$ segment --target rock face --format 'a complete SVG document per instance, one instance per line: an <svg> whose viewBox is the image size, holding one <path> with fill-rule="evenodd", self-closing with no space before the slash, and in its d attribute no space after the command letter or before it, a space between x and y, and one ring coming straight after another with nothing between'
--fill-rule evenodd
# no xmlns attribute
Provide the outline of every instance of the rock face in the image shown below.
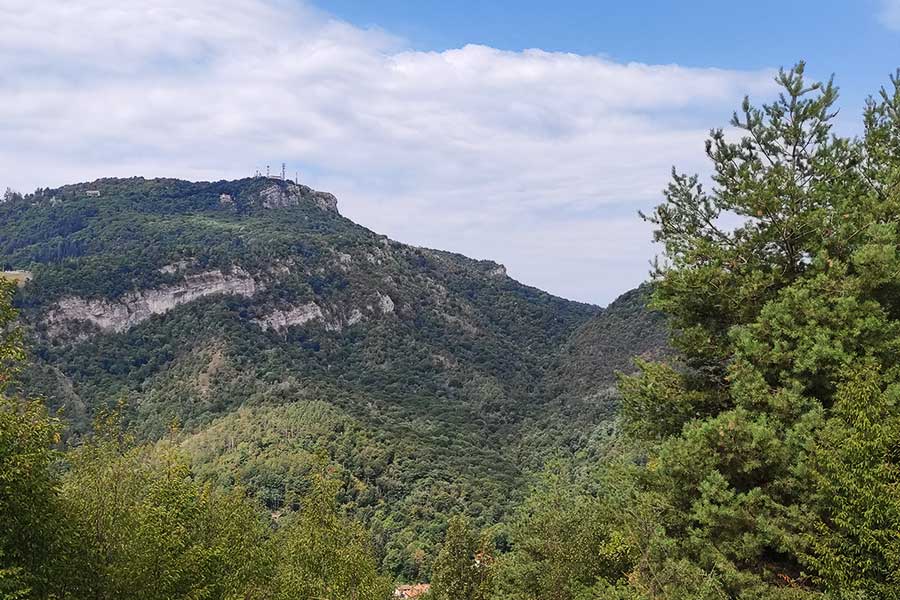
<svg viewBox="0 0 900 600"><path fill-rule="evenodd" d="M290 327L301 325L315 321L322 321L326 331L341 332L345 326L349 327L366 320L364 313L359 308L353 308L346 318L342 318L340 309L333 306L324 308L313 302L291 307L285 310L277 309L270 312L263 317L252 321L265 330L272 330L280 332ZM370 305L367 310L373 311Z"/></svg>
<svg viewBox="0 0 900 600"><path fill-rule="evenodd" d="M326 192L314 191L312 194L312 198L314 202L320 209L331 212L337 213L337 200L335 196Z"/></svg>
<svg viewBox="0 0 900 600"><path fill-rule="evenodd" d="M187 276L182 284L130 293L116 301L88 299L73 296L62 298L48 314L46 320L53 330L59 331L66 321L80 321L92 323L105 332L122 332L154 315L163 314L176 307L203 297L218 294L233 294L251 297L257 292L258 285L250 274L236 267L229 275L217 270Z"/></svg>
<svg viewBox="0 0 900 600"><path fill-rule="evenodd" d="M159 272L165 274L174 274L185 270L191 266L191 262L186 260L182 260L171 264L165 265L159 269Z"/></svg>
<svg viewBox="0 0 900 600"><path fill-rule="evenodd" d="M362 321L364 317L362 312L358 309L353 309L347 321L347 325L351 326Z"/></svg>
<svg viewBox="0 0 900 600"><path fill-rule="evenodd" d="M381 294L379 291L379 303L382 313L386 314L394 312L395 305L391 297L386 294Z"/></svg>
<svg viewBox="0 0 900 600"><path fill-rule="evenodd" d="M307 303L284 311L278 310L273 311L261 319L253 320L263 329L272 329L276 331L281 331L293 325L300 325L315 320L319 320L325 318L322 309L314 302Z"/></svg>
<svg viewBox="0 0 900 600"><path fill-rule="evenodd" d="M269 209L282 208L299 205L305 202L310 202L323 211L337 213L337 198L330 193L317 191L305 186L292 183L282 184L274 183L259 192L259 200L262 206Z"/></svg>

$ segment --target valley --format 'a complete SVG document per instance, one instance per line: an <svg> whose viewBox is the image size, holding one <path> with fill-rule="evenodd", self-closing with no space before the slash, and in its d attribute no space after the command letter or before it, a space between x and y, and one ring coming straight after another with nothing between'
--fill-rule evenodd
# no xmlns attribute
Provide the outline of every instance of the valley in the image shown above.
<svg viewBox="0 0 900 600"><path fill-rule="evenodd" d="M530 478L548 458L597 452L615 419L615 372L633 369L632 356L656 357L666 347L663 321L645 308L647 290L632 291L605 309L561 299L510 279L501 265L448 252L405 246L340 217L335 197L292 182L264 177L209 183L174 180L112 179L42 190L0 207L0 253L9 269L31 270L33 277L16 296L28 333L31 367L23 374L22 387L40 394L65 423L65 436L73 445L90 430L94 416L119 406L129 427L140 440L160 440L177 428L179 443L202 478L224 485L243 485L272 511L281 511L315 465L327 460L344 482L340 502L373 531L384 569L411 582L427 576L448 516L460 507L480 528L499 524L522 498Z"/></svg>

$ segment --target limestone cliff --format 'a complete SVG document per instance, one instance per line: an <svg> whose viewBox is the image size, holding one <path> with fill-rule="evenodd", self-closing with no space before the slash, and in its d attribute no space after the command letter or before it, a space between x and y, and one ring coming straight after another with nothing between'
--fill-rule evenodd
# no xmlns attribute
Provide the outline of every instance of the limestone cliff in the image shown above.
<svg viewBox="0 0 900 600"><path fill-rule="evenodd" d="M323 211L337 213L337 200L335 196L329 193L314 190L306 186L293 183L276 182L259 192L259 202L265 208L271 209L298 206L305 202L310 202Z"/></svg>
<svg viewBox="0 0 900 600"><path fill-rule="evenodd" d="M178 306L206 296L217 294L233 294L252 297L259 287L255 280L243 270L236 268L229 274L216 270L186 276L182 284L132 292L117 300L92 299L70 296L60 299L47 315L46 320L52 332L60 332L68 321L90 322L104 332L122 332L154 315L163 314Z"/></svg>

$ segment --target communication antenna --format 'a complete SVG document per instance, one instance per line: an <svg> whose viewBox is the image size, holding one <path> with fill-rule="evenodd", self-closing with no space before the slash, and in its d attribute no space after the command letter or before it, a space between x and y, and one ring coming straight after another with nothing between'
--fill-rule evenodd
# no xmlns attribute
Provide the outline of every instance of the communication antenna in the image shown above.
<svg viewBox="0 0 900 600"><path fill-rule="evenodd" d="M266 165L266 169L267 169L266 173L266 177L269 177L270 175L270 166L268 165Z"/></svg>
<svg viewBox="0 0 900 600"><path fill-rule="evenodd" d="M282 181L284 181L286 180L285 173L285 163L282 163L282 177L281 175Z"/></svg>

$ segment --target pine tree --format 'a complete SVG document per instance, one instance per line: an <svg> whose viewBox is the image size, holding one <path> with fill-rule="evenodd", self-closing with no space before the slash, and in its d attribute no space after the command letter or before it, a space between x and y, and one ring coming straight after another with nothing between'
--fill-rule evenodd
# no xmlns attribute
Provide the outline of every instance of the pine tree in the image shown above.
<svg viewBox="0 0 900 600"><path fill-rule="evenodd" d="M878 503L878 519L862 508L877 495L897 490L887 429L868 427L865 402L854 402L848 390L868 380L867 396L881 412L877 420L890 424L899 410L893 402L875 402L882 390L889 397L900 371L900 197L897 185L900 93L886 92L865 111L866 135L862 140L841 139L831 133L837 91L832 82L807 83L802 62L776 78L783 90L776 101L756 109L747 99L731 124L745 134L735 143L714 129L706 149L713 166L713 189L708 192L697 177L674 173L664 204L645 217L656 226L656 240L664 246L664 261L657 266L654 306L670 316L679 359L666 364L642 363L639 375L621 379L625 428L648 449L648 464L639 477L643 492L637 502L653 507L654 523L648 535L632 539L640 558L633 567L629 588L641 598L802 598L866 590L885 597L896 555L894 507L890 500ZM728 215L742 223L732 230L721 225ZM848 472L864 450L875 454ZM841 448L837 435L853 443Z"/></svg>
<svg viewBox="0 0 900 600"><path fill-rule="evenodd" d="M900 412L896 408L900 395L900 385L893 383L885 388L884 379L878 364L870 362L850 369L845 380L838 389L832 417L824 428L810 460L817 519L809 534L807 562L815 568L819 578L837 598L900 598Z"/></svg>

